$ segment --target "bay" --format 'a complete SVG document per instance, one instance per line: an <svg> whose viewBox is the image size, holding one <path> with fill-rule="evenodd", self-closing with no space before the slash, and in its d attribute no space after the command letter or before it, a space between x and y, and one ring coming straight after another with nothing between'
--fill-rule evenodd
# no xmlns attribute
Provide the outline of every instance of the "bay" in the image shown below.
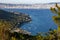
<svg viewBox="0 0 60 40"><path fill-rule="evenodd" d="M2 10L9 11L18 12L25 13L31 16L32 21L31 22L26 24L21 27L21 28L30 32L31 32L32 35L35 35L39 32L48 32L50 28L55 29L57 29L57 26L54 22L52 18L53 15L54 17L54 14L49 10L51 9L4 9Z"/></svg>

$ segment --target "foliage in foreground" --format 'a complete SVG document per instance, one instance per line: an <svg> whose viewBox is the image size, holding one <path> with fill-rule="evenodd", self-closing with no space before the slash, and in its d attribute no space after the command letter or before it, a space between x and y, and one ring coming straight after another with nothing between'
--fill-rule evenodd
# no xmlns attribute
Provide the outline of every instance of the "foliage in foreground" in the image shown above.
<svg viewBox="0 0 60 40"><path fill-rule="evenodd" d="M37 35L33 36L28 34L19 33L19 32L10 32L9 28L11 27L11 25L9 21L7 22L7 21L2 21L2 20L0 20L0 40L59 40L60 37L58 36L59 32L58 31L60 31L60 30L58 30L60 26L58 28L57 30L52 30L52 29L49 29L49 31L45 33L38 33ZM60 18L60 7L57 6L57 3L56 6L58 8L58 11L57 10L55 10L55 8L51 8L52 12L54 12L54 13L58 14L59 17ZM59 22L56 23L60 24L60 19ZM54 18L54 17L53 18ZM10 25L10 26L9 26ZM7 29L7 30L6 30ZM58 31L57 31L58 30ZM2 35L1 34L2 34Z"/></svg>
<svg viewBox="0 0 60 40"><path fill-rule="evenodd" d="M17 32L10 32L9 28L12 26L11 25L9 21L5 21L0 19L0 40L57 40L58 39L57 35L57 31L56 30L48 29L50 30L46 33L38 33L38 34L34 36L27 34L25 34ZM12 29L12 31L13 31L13 30ZM2 35L1 36L1 34L2 34ZM10 26L9 26L9 25L10 25Z"/></svg>
<svg viewBox="0 0 60 40"><path fill-rule="evenodd" d="M51 7L51 10L55 15L52 17L54 21L57 25L57 32L58 40L60 40L60 6L56 3L55 7Z"/></svg>
<svg viewBox="0 0 60 40"><path fill-rule="evenodd" d="M7 36L4 38L9 37L5 40L57 40L58 39L57 35L56 30L54 30L50 29L49 32L43 33L38 33L37 35L33 36L28 34L24 34L17 32L15 32L11 33L11 32L7 30L6 33L7 31Z"/></svg>
<svg viewBox="0 0 60 40"><path fill-rule="evenodd" d="M0 40L10 40L9 37L10 39L9 35L10 37L10 31L14 29L14 28L18 28L20 26L21 28L21 25L24 25L22 24L27 23L31 21L31 19L29 15L21 13L9 12L2 10L0 10Z"/></svg>

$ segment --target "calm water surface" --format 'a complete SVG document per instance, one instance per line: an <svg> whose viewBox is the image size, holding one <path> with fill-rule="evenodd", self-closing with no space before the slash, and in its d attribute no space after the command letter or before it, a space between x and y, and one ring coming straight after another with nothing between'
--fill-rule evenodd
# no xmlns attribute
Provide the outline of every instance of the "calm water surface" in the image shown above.
<svg viewBox="0 0 60 40"><path fill-rule="evenodd" d="M57 29L57 27L54 22L52 18L53 14L52 13L49 9L2 9L8 11L20 12L25 13L30 15L32 19L31 23L26 24L21 27L21 28L26 30L32 33L32 35L34 35L39 32L48 32L49 28L56 29Z"/></svg>

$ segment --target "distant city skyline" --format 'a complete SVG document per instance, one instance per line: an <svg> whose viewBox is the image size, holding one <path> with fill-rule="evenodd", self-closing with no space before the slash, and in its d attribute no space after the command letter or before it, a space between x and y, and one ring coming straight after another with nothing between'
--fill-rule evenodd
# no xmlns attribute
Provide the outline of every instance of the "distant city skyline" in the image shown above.
<svg viewBox="0 0 60 40"><path fill-rule="evenodd" d="M0 0L0 3L5 3L16 4L30 4L41 3L47 3L56 2L60 2L60 0Z"/></svg>

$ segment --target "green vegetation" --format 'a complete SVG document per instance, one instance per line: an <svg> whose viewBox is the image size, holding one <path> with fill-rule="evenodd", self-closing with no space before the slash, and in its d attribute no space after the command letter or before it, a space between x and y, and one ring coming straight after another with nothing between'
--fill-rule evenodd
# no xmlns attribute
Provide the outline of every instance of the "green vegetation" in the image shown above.
<svg viewBox="0 0 60 40"><path fill-rule="evenodd" d="M13 37L12 36L10 37L11 32L10 31L12 30L13 31L14 28L18 28L19 25L21 26L21 24L23 24L23 23L27 23L31 21L31 18L29 17L29 15L26 14L20 13L19 14L16 13L16 14L14 12L7 12L8 11L0 10L0 40L10 40L11 39L11 40L13 39L15 40L17 38ZM13 34L12 35L13 35ZM11 38L12 38L12 39Z"/></svg>
<svg viewBox="0 0 60 40"><path fill-rule="evenodd" d="M30 20L30 17L27 16L27 15L24 14L24 15L21 15L19 16L19 15L18 16L13 14L13 13L11 17L10 16L8 16L9 18L6 18L6 19L1 19L1 18L3 18L2 16L0 17L0 40L60 40L60 7L58 6L58 4L56 4L54 8L52 7L50 8L51 11L57 15L52 17L54 22L57 24L58 27L56 31L55 29L53 30L53 29L49 29L49 31L48 32L42 33L41 31L40 33L37 33L37 35L33 36L28 34L24 34L19 32L11 32L11 30L14 31L12 29L13 29L17 27L18 28L16 25L19 23L21 24L26 22L30 22L31 20ZM6 19L8 19L7 21ZM11 15L11 14L8 14ZM0 12L1 13L1 11ZM6 12L4 11L4 12ZM29 18L27 19L27 18ZM1 14L0 14L1 15ZM4 17L5 18L5 17ZM12 19L11 18L12 18ZM10 20L11 19L11 20ZM16 27L15 26L16 26Z"/></svg>
<svg viewBox="0 0 60 40"><path fill-rule="evenodd" d="M51 11L57 15L52 17L54 18L53 19L55 23L56 23L58 27L57 28L57 32L58 40L60 40L60 8L56 2L56 4L54 8L51 7Z"/></svg>
<svg viewBox="0 0 60 40"><path fill-rule="evenodd" d="M46 33L38 33L37 35L33 36L32 35L28 35L28 34L22 34L22 33L14 32L12 33L8 31L7 33L8 33L9 35L8 35L8 40L57 40L57 36L56 36L57 34L56 34L56 30L52 30L52 29L49 30L49 32ZM45 34L43 35L43 34ZM44 36L44 35L46 35Z"/></svg>

